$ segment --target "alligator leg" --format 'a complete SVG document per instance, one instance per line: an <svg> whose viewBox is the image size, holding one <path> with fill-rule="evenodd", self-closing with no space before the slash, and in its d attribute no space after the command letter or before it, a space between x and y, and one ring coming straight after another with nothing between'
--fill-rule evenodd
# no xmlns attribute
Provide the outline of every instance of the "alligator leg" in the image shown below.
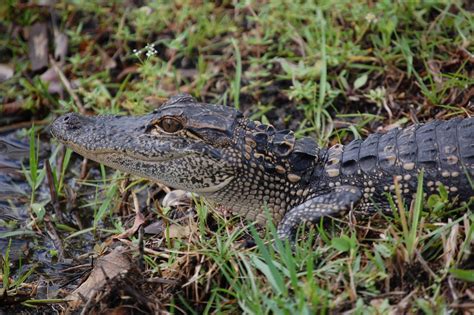
<svg viewBox="0 0 474 315"><path fill-rule="evenodd" d="M284 219L278 224L277 233L279 239L283 240L288 239L292 243L295 241L296 233L299 226L305 222L318 223L323 218L340 216L348 211L360 200L362 193L356 186L344 185L335 188L331 191L325 194L316 196L293 208L285 214Z"/></svg>

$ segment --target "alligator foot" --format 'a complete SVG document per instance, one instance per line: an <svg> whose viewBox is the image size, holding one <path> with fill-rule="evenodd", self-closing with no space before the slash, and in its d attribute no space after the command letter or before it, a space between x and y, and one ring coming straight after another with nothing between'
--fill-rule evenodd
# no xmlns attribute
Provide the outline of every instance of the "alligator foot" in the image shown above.
<svg viewBox="0 0 474 315"><path fill-rule="evenodd" d="M340 216L347 212L358 202L362 195L361 191L356 186L344 185L335 188L335 189L325 194L316 196L295 207L288 212L278 226L277 231L278 238L282 240L289 240L290 244L294 244L298 227L302 224L308 222L315 224L326 217L335 217Z"/></svg>

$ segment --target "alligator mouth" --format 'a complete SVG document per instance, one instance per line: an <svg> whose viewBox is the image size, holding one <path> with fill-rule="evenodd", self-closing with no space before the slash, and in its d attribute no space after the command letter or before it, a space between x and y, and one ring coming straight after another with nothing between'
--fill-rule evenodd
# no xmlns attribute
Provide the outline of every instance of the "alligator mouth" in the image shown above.
<svg viewBox="0 0 474 315"><path fill-rule="evenodd" d="M77 153L84 156L89 159L98 161L99 162L106 162L108 157L119 154L124 157L126 157L137 161L150 162L165 162L179 159L193 154L192 152L188 152L174 153L170 155L156 156L151 157L139 154L132 151L127 151L126 149L118 151L113 149L103 148L88 149L78 145L73 142L67 141L60 141L65 145Z"/></svg>
<svg viewBox="0 0 474 315"><path fill-rule="evenodd" d="M161 164L165 164L170 161L182 159L182 158L197 153L189 152L185 152L174 154L171 156L148 157L124 150L119 152L119 151L111 149L97 149L89 150L72 142L66 141L60 141L65 145L86 158L123 171L128 173L147 178L151 180L156 180L166 185L175 187L166 183L166 181L158 180L149 174L138 172L134 169L126 167L127 162L133 161L138 163L140 162L157 165ZM186 189L186 187L178 187L178 188L192 191L199 194L211 194L216 192L227 186L230 182L234 180L234 176L229 176L224 178L221 182L207 187L195 187L191 189Z"/></svg>

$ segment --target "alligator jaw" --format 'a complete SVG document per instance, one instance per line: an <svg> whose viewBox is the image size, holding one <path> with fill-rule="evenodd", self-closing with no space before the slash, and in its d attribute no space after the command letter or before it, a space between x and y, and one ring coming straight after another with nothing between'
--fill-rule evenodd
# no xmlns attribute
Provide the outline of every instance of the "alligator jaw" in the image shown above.
<svg viewBox="0 0 474 315"><path fill-rule="evenodd" d="M99 148L93 149L88 149L77 144L73 142L60 140L60 142L67 146L75 152L83 156L88 159L110 166L108 162L110 157L119 153L122 156L134 160L139 160L149 162L154 162L156 163L165 162L182 158L186 156L190 155L190 153L175 154L171 156L166 156L166 155L150 157L139 155L131 151L123 151L119 152L111 149L103 149ZM125 171L133 173L130 169Z"/></svg>

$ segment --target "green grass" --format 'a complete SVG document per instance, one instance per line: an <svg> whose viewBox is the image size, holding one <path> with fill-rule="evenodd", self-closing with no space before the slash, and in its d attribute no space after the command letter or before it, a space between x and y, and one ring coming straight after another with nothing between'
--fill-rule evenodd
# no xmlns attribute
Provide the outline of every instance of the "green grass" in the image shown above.
<svg viewBox="0 0 474 315"><path fill-rule="evenodd" d="M97 1L58 3L54 5L55 19L51 19L49 7L25 6L14 0L0 5L0 62L12 66L16 72L10 80L0 83L0 119L8 103L19 102L21 111L37 121L51 121L59 114L83 109L90 114L142 114L150 111L165 99L179 92L191 93L201 101L229 105L240 109L254 119L295 130L297 136L312 136L323 146L363 137L380 127L405 125L416 120L473 115L468 95L474 84L469 53L473 51L474 16L461 1L289 1L270 0L261 2L243 1L197 4L192 1L154 1L138 7L116 2ZM294 249L278 241L274 244L275 227L270 223L257 232L251 223L220 214L203 200L194 200L194 214L187 219L176 208L162 210L158 200L165 194L161 188L146 181L131 179L91 162L83 175L81 157L53 146L46 157L52 166L53 185L58 195L62 217L51 216L45 169L40 169L40 140L46 138L47 130L39 124L24 133L30 145L29 164L25 164L23 172L31 191L26 194L32 220L20 229L1 231L4 238L26 238L35 233L35 240L50 235L51 223L64 241L68 257L80 257L77 263L88 264L87 253L95 257L109 249L111 236L132 226L135 197L148 223L165 218L163 234L144 237L143 254L139 250L141 238L135 235L126 243L135 265L142 261L143 268L131 281L153 307L138 304L138 308L150 311L161 309L182 313L208 313L305 314L343 312L383 314L392 312L425 313L462 312L469 301L468 289L473 283L472 246L474 218L467 207L452 206L445 190L424 199L420 181L414 204L392 203L394 216L357 221L341 218L326 226L314 227ZM56 28L69 37L68 53L62 72L74 87L75 99L65 90L63 98L51 92L48 84L29 70L28 45L23 31L37 21L54 21ZM10 246L3 252L2 287L9 292L26 284L37 285L41 273L33 267L26 274L20 266L27 262L10 258ZM103 296L103 304L112 307L131 302L112 292ZM34 294L21 305L35 310L35 301L52 306L61 300L44 299ZM57 257L45 255L41 264L58 264ZM33 251L56 250L39 242ZM248 239L255 239L256 246L249 248L243 246ZM73 285L51 298L63 298ZM11 226L0 220L1 228Z"/></svg>
<svg viewBox="0 0 474 315"><path fill-rule="evenodd" d="M1 268L0 269L2 280L2 287L0 291L4 296L15 295L15 291L19 290L21 287L35 270L35 267L33 267L23 273L18 275L16 279L12 277L10 264L13 262L10 260L11 240L10 238L8 245L4 254L0 255Z"/></svg>

